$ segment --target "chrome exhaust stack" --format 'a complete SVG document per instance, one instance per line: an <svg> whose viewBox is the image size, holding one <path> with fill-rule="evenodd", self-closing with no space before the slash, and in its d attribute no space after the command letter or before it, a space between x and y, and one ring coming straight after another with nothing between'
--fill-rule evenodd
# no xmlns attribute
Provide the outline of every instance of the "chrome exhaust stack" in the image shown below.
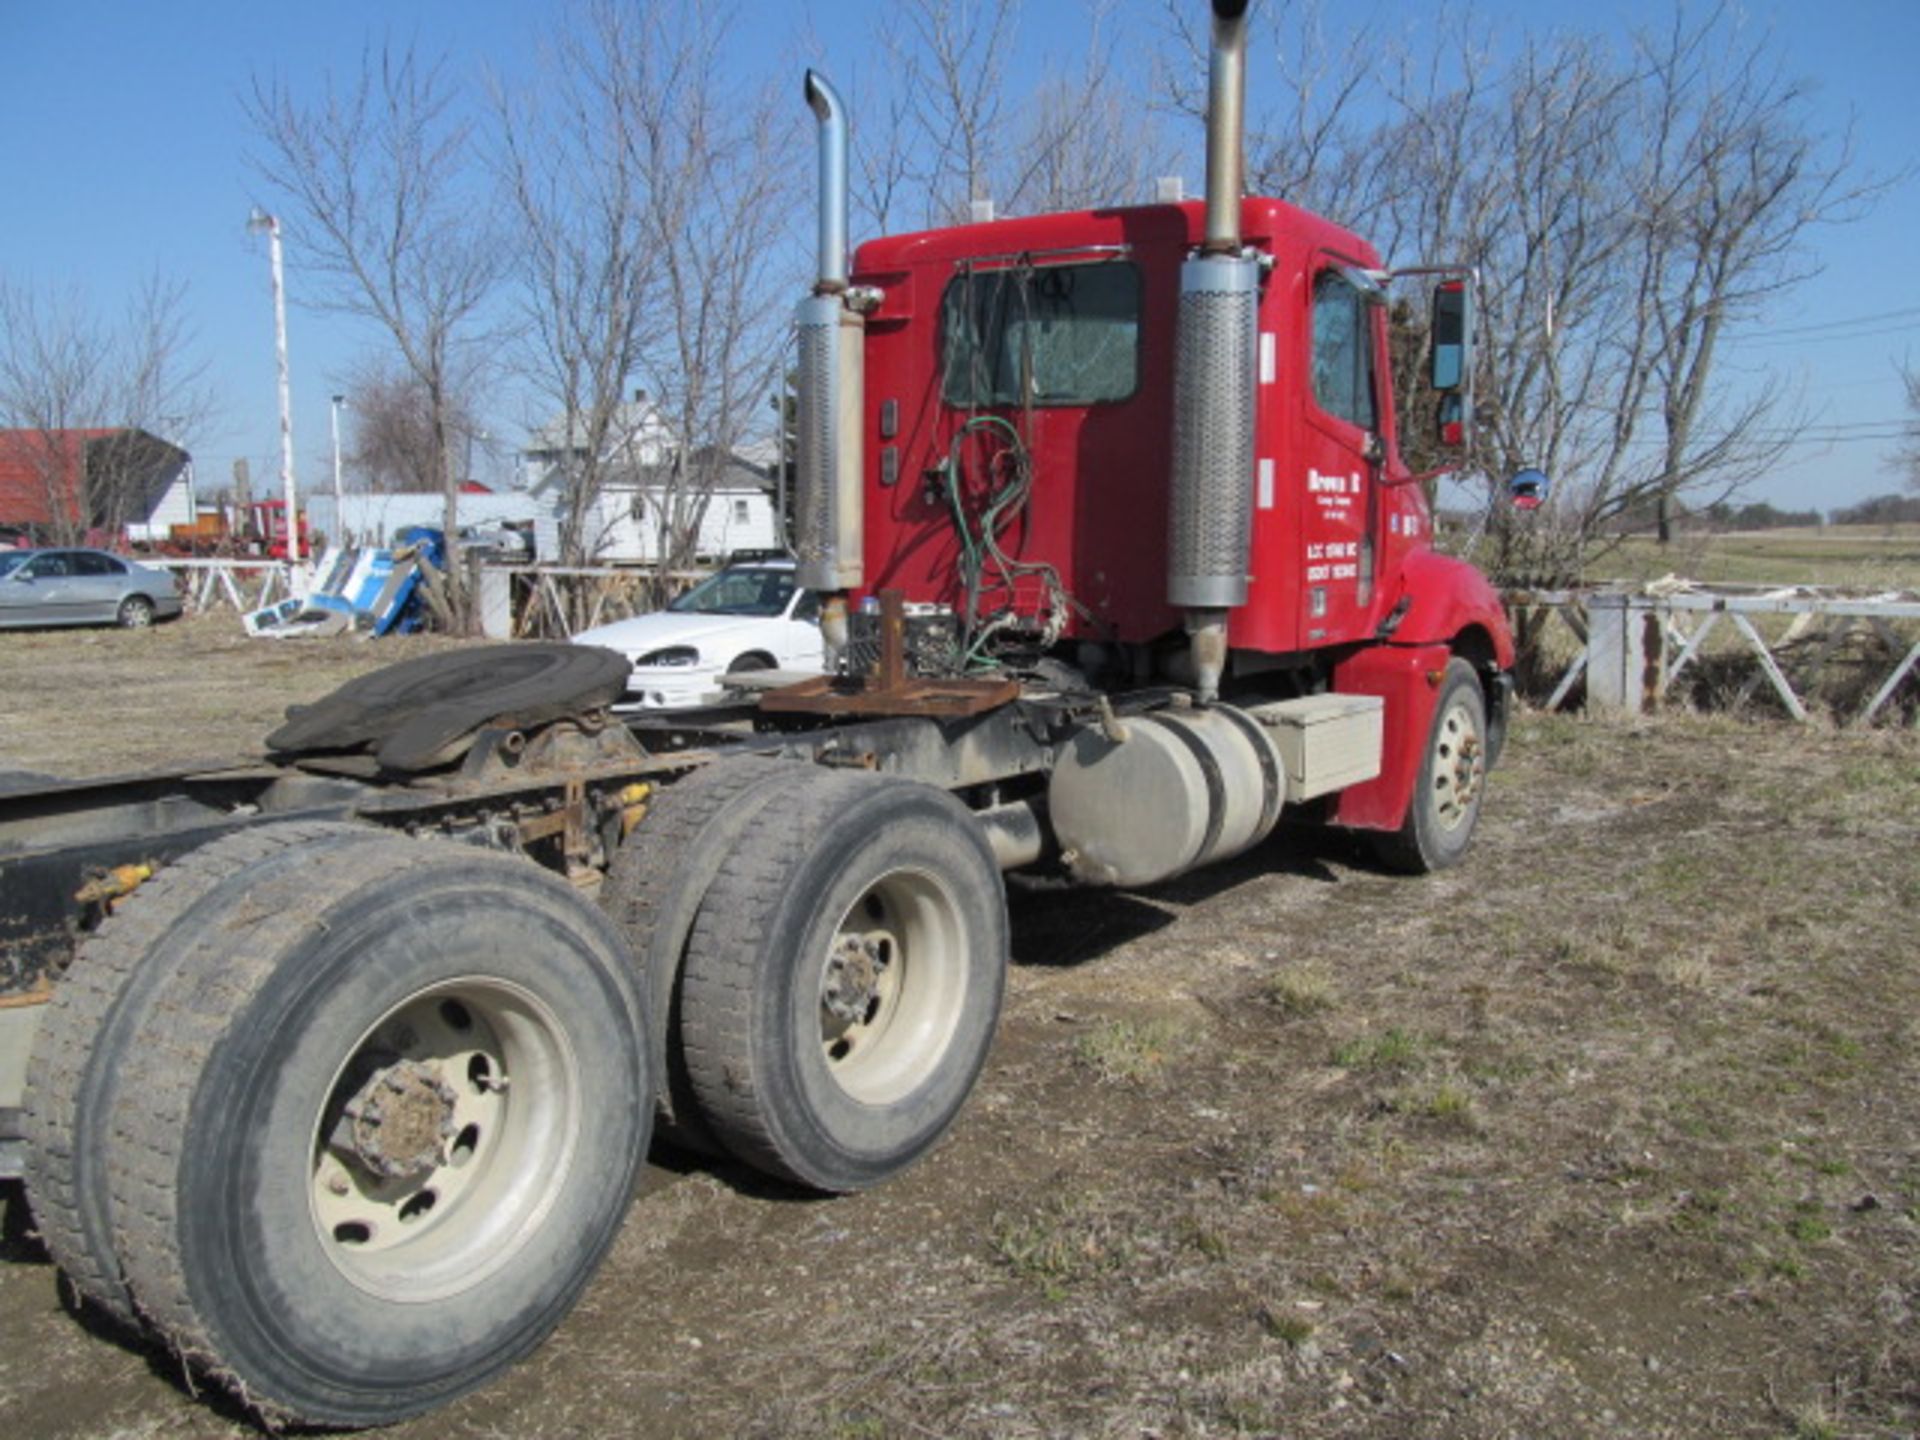
<svg viewBox="0 0 1920 1440"><path fill-rule="evenodd" d="M798 583L822 593L822 628L831 661L845 650L848 622L847 591L863 583L863 477L862 434L864 319L848 302L848 129L844 104L826 77L808 69L805 79L805 96L819 123L819 198L817 282L797 310L798 354L796 449Z"/></svg>
<svg viewBox="0 0 1920 1440"><path fill-rule="evenodd" d="M1168 601L1184 610L1201 701L1216 699L1227 658L1227 613L1247 600L1255 478L1254 446L1259 264L1243 252L1240 218L1244 173L1243 147L1247 0L1211 0L1213 14L1207 133L1206 233L1200 252L1183 264L1176 336Z"/></svg>
<svg viewBox="0 0 1920 1440"><path fill-rule="evenodd" d="M1212 0L1213 13L1206 140L1206 254L1237 255L1240 248L1240 201L1245 188L1244 137L1247 0Z"/></svg>

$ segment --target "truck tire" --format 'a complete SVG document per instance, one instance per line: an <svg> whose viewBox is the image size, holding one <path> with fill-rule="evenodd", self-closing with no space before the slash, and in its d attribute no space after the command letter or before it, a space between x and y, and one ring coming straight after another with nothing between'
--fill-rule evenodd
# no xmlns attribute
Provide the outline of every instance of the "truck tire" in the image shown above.
<svg viewBox="0 0 1920 1440"><path fill-rule="evenodd" d="M37 1225L52 1257L82 1304L91 1304L127 1327L138 1323L121 1277L103 1167L109 1117L122 1076L130 1029L171 961L168 942L178 931L190 933L208 921L205 898L234 875L254 873L293 846L315 856L320 848L378 838L384 832L336 822L272 824L231 834L169 865L123 900L92 934L82 940L48 1007L29 1064L25 1100L26 1182Z"/></svg>
<svg viewBox="0 0 1920 1440"><path fill-rule="evenodd" d="M862 773L817 771L782 796L779 820L745 835L706 894L685 957L680 1041L701 1111L732 1155L766 1173L830 1193L865 1189L908 1167L934 1144L959 1112L984 1064L1001 1006L1008 955L1008 924L1002 879L979 827L962 804L934 786Z"/></svg>
<svg viewBox="0 0 1920 1440"><path fill-rule="evenodd" d="M1447 665L1408 814L1400 830L1374 836L1375 852L1386 867L1408 874L1426 873L1454 865L1463 858L1469 846L1483 798L1487 768L1487 720L1484 693L1478 675L1467 661L1455 656Z"/></svg>
<svg viewBox="0 0 1920 1440"><path fill-rule="evenodd" d="M661 1139L709 1156L726 1152L701 1115L679 1042L681 968L687 945L703 901L725 861L777 797L809 778L810 766L744 756L714 763L664 789L650 804L645 820L621 843L601 889L601 904L621 929L640 968L656 1025Z"/></svg>
<svg viewBox="0 0 1920 1440"><path fill-rule="evenodd" d="M177 964L144 1006L127 1051L106 1163L127 1286L141 1314L192 1369L219 1380L271 1424L380 1425L419 1413L478 1386L534 1347L571 1308L619 1228L648 1139L652 1109L645 1003L616 930L568 886L527 863L441 842L384 838L299 867L232 878L230 909L193 933Z"/></svg>

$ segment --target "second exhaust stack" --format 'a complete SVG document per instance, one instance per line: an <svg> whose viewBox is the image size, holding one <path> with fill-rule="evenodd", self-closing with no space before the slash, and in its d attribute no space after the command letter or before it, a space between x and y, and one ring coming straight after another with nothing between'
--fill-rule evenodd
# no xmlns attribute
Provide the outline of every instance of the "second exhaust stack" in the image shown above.
<svg viewBox="0 0 1920 1440"><path fill-rule="evenodd" d="M1200 253L1183 265L1176 337L1168 599L1185 610L1202 701L1216 699L1227 656L1227 612L1247 599L1255 476L1254 442L1259 275L1258 261L1242 253L1240 214L1244 175L1243 142L1247 0L1214 0L1207 128L1206 235Z"/></svg>
<svg viewBox="0 0 1920 1440"><path fill-rule="evenodd" d="M799 345L796 429L798 583L826 595L822 623L830 649L844 645L846 591L862 584L862 493L863 317L847 306L848 259L847 124L843 102L826 78L809 69L805 83L805 95L819 122L819 255L814 293L800 303L796 319Z"/></svg>

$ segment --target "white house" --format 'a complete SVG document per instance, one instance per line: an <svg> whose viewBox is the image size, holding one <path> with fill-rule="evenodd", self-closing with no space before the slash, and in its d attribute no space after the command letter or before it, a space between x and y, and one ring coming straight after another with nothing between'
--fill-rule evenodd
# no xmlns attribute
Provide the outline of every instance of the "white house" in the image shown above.
<svg viewBox="0 0 1920 1440"><path fill-rule="evenodd" d="M334 496L328 491L314 491L305 497L309 526L316 533L361 544L388 545L400 530L417 525L439 530L445 523L445 498L437 493L377 493L349 491L343 495L344 523L336 516ZM545 512L540 500L519 490L495 493L460 493L456 508L460 527L538 523ZM540 559L550 558L556 552L535 550Z"/></svg>
<svg viewBox="0 0 1920 1440"><path fill-rule="evenodd" d="M584 518L587 549L596 563L648 564L661 558L662 508L670 502L667 480L674 460L673 434L658 409L641 394L619 410L602 489ZM692 501L699 513L695 553L702 559L721 559L737 551L773 549L780 545L771 480L766 470L736 455L728 459L711 491ZM568 508L565 481L584 451L559 420L534 433L521 459L528 492L539 501L541 514L535 523L536 551L545 560L560 554L560 529Z"/></svg>

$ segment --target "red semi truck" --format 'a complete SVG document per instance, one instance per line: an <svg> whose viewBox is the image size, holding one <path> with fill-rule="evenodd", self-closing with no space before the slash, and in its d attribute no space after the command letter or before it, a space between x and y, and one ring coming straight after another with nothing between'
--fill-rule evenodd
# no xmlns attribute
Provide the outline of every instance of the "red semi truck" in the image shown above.
<svg viewBox="0 0 1920 1440"><path fill-rule="evenodd" d="M587 646L495 646L403 662L299 710L246 762L79 783L18 776L0 792L0 1175L22 1173L47 1247L87 1305L162 1342L268 1419L350 1427L400 1419L474 1388L528 1351L568 1312L620 1225L657 1121L672 1138L828 1193L876 1185L923 1157L961 1110L988 1055L1008 965L1004 872L1037 871L1087 885L1144 886L1252 847L1286 815L1372 834L1386 864L1415 872L1458 862L1466 850L1507 712L1511 643L1494 592L1472 569L1435 554L1425 495L1401 459L1378 256L1358 238L1282 202L1241 197L1243 0L1215 0L1206 201L1016 219L877 240L846 253L846 116L824 78L806 81L821 132L820 278L800 309L798 567L822 604L833 672L694 711L617 719L627 662ZM1431 382L1449 426L1470 415L1470 276L1438 271Z"/></svg>

